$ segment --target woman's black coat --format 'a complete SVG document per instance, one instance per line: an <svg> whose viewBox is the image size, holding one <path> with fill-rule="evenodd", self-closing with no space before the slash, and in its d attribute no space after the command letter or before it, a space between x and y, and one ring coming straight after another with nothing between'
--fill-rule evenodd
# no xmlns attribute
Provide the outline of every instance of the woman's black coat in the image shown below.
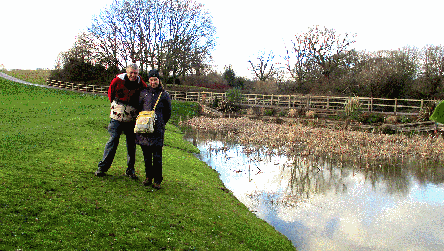
<svg viewBox="0 0 444 251"><path fill-rule="evenodd" d="M149 86L140 92L139 101L139 111L152 111L159 95L161 93L160 99L156 107L155 111L157 118L155 125L154 132L149 134L147 133L136 133L136 144L148 146L163 146L165 129L165 126L171 116L171 100L168 92L167 92L159 85L156 89Z"/></svg>

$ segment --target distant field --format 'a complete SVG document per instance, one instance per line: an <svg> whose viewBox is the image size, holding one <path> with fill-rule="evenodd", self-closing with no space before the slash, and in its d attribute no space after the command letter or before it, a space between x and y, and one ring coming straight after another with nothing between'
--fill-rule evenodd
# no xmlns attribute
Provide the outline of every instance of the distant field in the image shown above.
<svg viewBox="0 0 444 251"><path fill-rule="evenodd" d="M3 70L3 72L9 75L28 82L38 84L45 84L47 78L49 77L51 70L10 70L12 71Z"/></svg>

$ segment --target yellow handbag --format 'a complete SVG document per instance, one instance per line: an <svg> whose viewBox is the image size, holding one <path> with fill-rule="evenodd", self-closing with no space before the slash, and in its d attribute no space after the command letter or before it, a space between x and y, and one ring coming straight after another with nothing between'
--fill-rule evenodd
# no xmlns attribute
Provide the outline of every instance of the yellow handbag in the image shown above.
<svg viewBox="0 0 444 251"><path fill-rule="evenodd" d="M162 94L163 93L160 93L158 98L152 111L141 111L137 117L136 122L136 124L134 130L135 133L153 133L154 131L154 127L156 119L155 109L160 98Z"/></svg>

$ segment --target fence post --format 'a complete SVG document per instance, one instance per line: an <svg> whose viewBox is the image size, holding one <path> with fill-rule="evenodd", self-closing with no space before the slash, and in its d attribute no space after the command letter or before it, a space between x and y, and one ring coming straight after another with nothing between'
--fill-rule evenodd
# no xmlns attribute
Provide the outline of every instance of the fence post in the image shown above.
<svg viewBox="0 0 444 251"><path fill-rule="evenodd" d="M373 97L371 97L370 110L372 113L373 111Z"/></svg>
<svg viewBox="0 0 444 251"><path fill-rule="evenodd" d="M421 101L420 111L423 109L424 101L422 98Z"/></svg>
<svg viewBox="0 0 444 251"><path fill-rule="evenodd" d="M329 97L327 95L327 110L329 110Z"/></svg>
<svg viewBox="0 0 444 251"><path fill-rule="evenodd" d="M307 97L306 109L309 110L310 99L310 95L305 96Z"/></svg>
<svg viewBox="0 0 444 251"><path fill-rule="evenodd" d="M397 111L397 98L395 98L394 112L394 115L396 115Z"/></svg>
<svg viewBox="0 0 444 251"><path fill-rule="evenodd" d="M270 104L272 107L273 103L273 93L271 96L271 104Z"/></svg>
<svg viewBox="0 0 444 251"><path fill-rule="evenodd" d="M291 95L288 95L288 108L291 108Z"/></svg>

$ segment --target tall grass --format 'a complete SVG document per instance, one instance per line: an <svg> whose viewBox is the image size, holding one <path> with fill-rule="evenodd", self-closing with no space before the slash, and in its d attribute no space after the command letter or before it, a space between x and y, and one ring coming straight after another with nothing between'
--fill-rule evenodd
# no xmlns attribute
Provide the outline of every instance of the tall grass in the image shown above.
<svg viewBox="0 0 444 251"><path fill-rule="evenodd" d="M103 153L103 148L108 138L107 130L109 101L103 96L73 93L68 91L47 89L23 85L0 79L0 126L1 130L0 161L0 250L108 250L112 249L123 250L290 250L294 249L290 241L265 222L259 219L231 194L226 192L216 172L192 155L199 150L184 140L180 130L171 124L167 125L164 153L164 176L163 189L156 191L142 186L140 181L134 181L122 175L126 168L126 150L123 135L112 168L107 172L111 175L98 179L93 174ZM145 176L140 147L137 151L136 173L141 177Z"/></svg>

